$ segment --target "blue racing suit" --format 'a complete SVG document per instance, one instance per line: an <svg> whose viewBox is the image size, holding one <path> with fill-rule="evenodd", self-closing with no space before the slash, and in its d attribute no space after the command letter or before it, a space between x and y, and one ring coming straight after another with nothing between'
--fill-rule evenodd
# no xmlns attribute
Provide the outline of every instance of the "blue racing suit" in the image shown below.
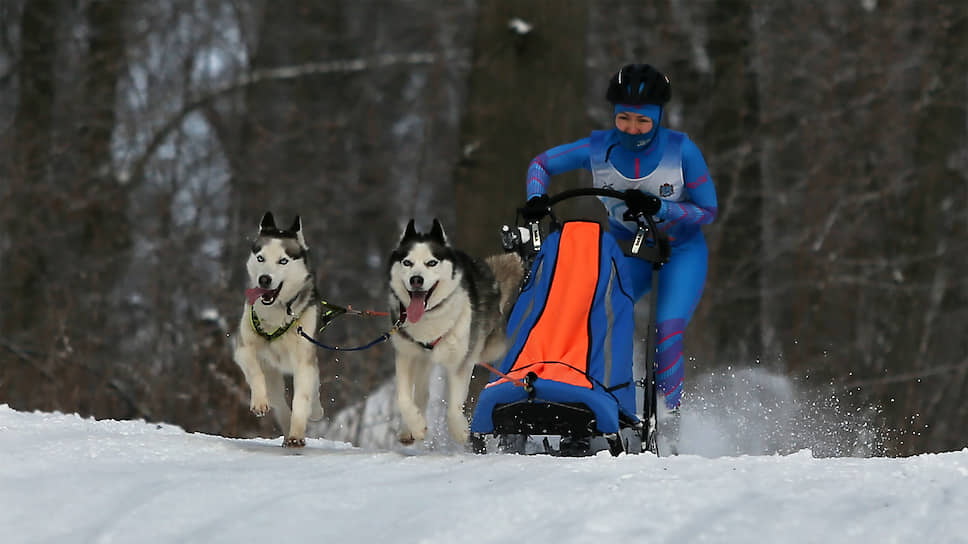
<svg viewBox="0 0 968 544"><path fill-rule="evenodd" d="M652 141L641 151L632 151L619 145L619 130L593 131L591 136L547 150L531 160L527 176L527 199L546 193L551 176L579 168L591 170L594 186L616 190L637 189L661 198L661 208L655 216L658 228L668 234L671 248L670 260L663 266L659 277L657 299L657 357L656 380L668 408L679 407L684 380L683 335L703 292L707 270L708 250L701 226L713 222L718 212L717 198L712 178L700 150L685 134L657 126L658 131ZM624 201L603 197L611 233L619 239L632 239L637 225L622 218L626 208ZM640 259L632 258L628 260L633 272L633 296L637 300L651 289L652 265Z"/></svg>

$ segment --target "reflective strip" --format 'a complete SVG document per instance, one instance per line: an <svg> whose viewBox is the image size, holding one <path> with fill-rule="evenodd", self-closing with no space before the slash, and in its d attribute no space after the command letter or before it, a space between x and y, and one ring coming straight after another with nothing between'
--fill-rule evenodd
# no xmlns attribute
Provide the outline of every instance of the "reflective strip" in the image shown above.
<svg viewBox="0 0 968 544"><path fill-rule="evenodd" d="M528 298L528 304L522 316L518 321L517 325L513 331L508 337L511 338L517 338L523 324L527 322L529 317L534 309L535 302L535 298L533 295ZM543 257L539 262L536 270L533 276L529 281L532 289L536 289L540 282L544 268L545 260Z"/></svg>
<svg viewBox="0 0 968 544"><path fill-rule="evenodd" d="M612 357L612 343L614 316L614 312L612 302L612 291L617 275L617 270L615 262L611 261L609 269L609 276L605 294L605 304L606 322L607 324L603 339L603 351L604 365L603 384L607 387L611 387Z"/></svg>

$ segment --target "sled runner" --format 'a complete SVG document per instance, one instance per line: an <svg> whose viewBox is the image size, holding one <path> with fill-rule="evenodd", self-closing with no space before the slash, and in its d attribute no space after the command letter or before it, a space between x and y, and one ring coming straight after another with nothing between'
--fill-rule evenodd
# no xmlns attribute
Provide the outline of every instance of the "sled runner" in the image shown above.
<svg viewBox="0 0 968 544"><path fill-rule="evenodd" d="M655 286L659 274L654 274L646 350L646 376L637 383L633 375L634 311L628 260L637 257L652 263L657 271L669 257L668 241L657 229L652 217L638 216L638 234L626 249L595 221L558 222L552 211L549 233L543 240L540 221L503 228L505 250L518 251L531 261L530 271L510 315L506 330L509 349L492 379L479 396L471 424L471 445L478 454L496 449L501 452L571 456L591 455L607 448L613 455L651 451L656 453L656 400L654 380L655 348ZM549 199L549 207L577 196L594 196L624 200L624 193L605 189L589 188L563 192ZM645 388L642 417L636 413L635 386Z"/></svg>

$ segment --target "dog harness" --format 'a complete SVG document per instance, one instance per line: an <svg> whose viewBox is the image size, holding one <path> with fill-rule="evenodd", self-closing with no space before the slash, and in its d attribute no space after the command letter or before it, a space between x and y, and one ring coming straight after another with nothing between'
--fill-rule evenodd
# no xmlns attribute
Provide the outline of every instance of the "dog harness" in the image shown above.
<svg viewBox="0 0 968 544"><path fill-rule="evenodd" d="M280 337L288 331L293 325L299 321L299 317L278 328L274 332L269 333L264 330L262 326L261 321L254 309L254 304L250 308L250 322L255 332L270 342Z"/></svg>
<svg viewBox="0 0 968 544"><path fill-rule="evenodd" d="M400 332L401 336L414 343L422 347L427 350L433 350L436 345L443 337L438 338L432 342L429 343L425 342L421 342L416 340L411 336L405 332L401 328Z"/></svg>
<svg viewBox="0 0 968 544"><path fill-rule="evenodd" d="M297 313L293 313L292 306L302 297L309 298L309 292L304 289L298 293L285 304L287 315L296 316L285 325L281 326L271 333L269 333L263 329L261 321L254 309L254 303L250 305L250 321L254 331L268 341L271 341L280 337L286 333L292 326L298 322L302 315L309 306L309 302ZM323 313L324 321L324 326L330 322L335 316L331 310ZM329 306L324 300L323 305Z"/></svg>
<svg viewBox="0 0 968 544"><path fill-rule="evenodd" d="M407 318L406 308L401 303L400 308L400 316L398 320L399 326L397 330L402 337L422 347L427 350L432 350L440 341L443 337L443 335L431 342L419 342L406 332L402 327Z"/></svg>

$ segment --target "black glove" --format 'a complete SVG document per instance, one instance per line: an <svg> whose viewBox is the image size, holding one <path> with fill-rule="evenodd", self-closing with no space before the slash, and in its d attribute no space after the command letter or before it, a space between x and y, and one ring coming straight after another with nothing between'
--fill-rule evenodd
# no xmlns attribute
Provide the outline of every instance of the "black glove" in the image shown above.
<svg viewBox="0 0 968 544"><path fill-rule="evenodd" d="M654 216L661 208L661 200L653 195L647 194L639 190L629 189L624 192L624 196L628 209L623 215L623 220L634 221L639 214L646 216Z"/></svg>
<svg viewBox="0 0 968 544"><path fill-rule="evenodd" d="M539 221L550 212L549 198L546 194L542 194L533 197L527 201L526 205L522 208L520 210L522 216L527 222Z"/></svg>

